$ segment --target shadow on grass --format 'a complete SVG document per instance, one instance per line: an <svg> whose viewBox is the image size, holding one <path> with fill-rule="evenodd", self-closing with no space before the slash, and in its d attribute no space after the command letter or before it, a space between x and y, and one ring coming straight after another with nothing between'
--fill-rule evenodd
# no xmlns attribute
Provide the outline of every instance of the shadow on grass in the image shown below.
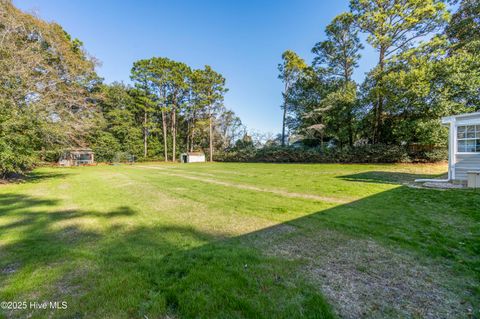
<svg viewBox="0 0 480 319"><path fill-rule="evenodd" d="M262 253L263 246L280 247L285 243L292 246L298 260L309 254L325 254L330 247L320 243L326 242L335 246L337 238L331 235L327 241L322 231L328 230L330 235L340 234L342 238L373 240L381 246L393 246L411 251L449 267L453 264L455 273L477 282L480 278L480 244L477 239L480 234L480 193L452 190L442 192L401 187L343 205L341 205L256 232L221 241L211 235L194 228L161 224L139 226L136 222L138 212L128 207L120 207L108 212L73 210L61 211L53 209L59 202L54 199L41 199L15 194L0 195L0 299L67 300L70 307L64 311L34 311L36 317L143 317L154 318L168 315L185 318L333 318L332 312L317 288L308 283L298 271L299 262L273 256L268 257ZM393 296L382 296L384 286L370 286L381 299L400 303L389 305L393 308L402 306L396 285L387 291ZM466 282L463 292L468 303L479 298L480 291ZM440 297L424 304L426 312L442 311L441 302L451 305ZM7 317L23 317L30 312L5 312ZM344 289L355 295L358 291L347 282ZM376 308L375 316L386 316L382 308ZM413 316L419 314L408 308L401 310ZM301 246L307 236L313 245ZM374 308L371 300L359 300ZM321 247L323 251L310 251L312 247ZM455 311L466 306L455 304ZM356 313L358 309L350 308L350 315ZM398 285L405 284L395 282L382 284ZM449 316L439 312L440 318ZM363 175L376 176L378 172ZM347 310L355 304L346 304Z"/></svg>
<svg viewBox="0 0 480 319"><path fill-rule="evenodd" d="M68 174L58 172L54 173L52 172L48 172L34 171L29 173L25 175L19 174L15 174L8 176L4 179L0 178L0 185L4 183L26 183L24 182L33 183L37 183L47 179L56 179L65 177Z"/></svg>
<svg viewBox="0 0 480 319"><path fill-rule="evenodd" d="M253 248L241 245L235 240L219 241L213 236L190 227L166 225L140 226L134 224L137 212L128 207L122 207L108 212L73 210L55 210L58 200L45 200L17 194L0 195L0 300L26 300L30 301L63 300L68 302L69 308L63 311L29 310L2 311L6 317L26 317L33 313L35 317L109 317L124 318L142 317L154 318L170 314L183 317L233 318L237 317L260 318L298 318L302 317L329 318L333 316L329 307L320 294L312 287L294 275L295 265L275 258L266 258Z"/></svg>
<svg viewBox="0 0 480 319"><path fill-rule="evenodd" d="M37 183L43 181L47 179L56 179L63 178L68 174L60 172L48 172L38 171L34 171L29 173L25 176L25 181L31 183Z"/></svg>
<svg viewBox="0 0 480 319"><path fill-rule="evenodd" d="M446 175L446 173L442 174L415 174L400 172L369 171L369 172L360 173L348 175L339 176L338 178L348 181L357 182L375 183L392 184L400 184L413 183L417 179L433 179L444 178Z"/></svg>
<svg viewBox="0 0 480 319"><path fill-rule="evenodd" d="M43 206L52 206L56 205L60 202L55 199L43 199L35 198L28 196L21 195L14 193L5 193L0 195L0 216L10 214L14 214L21 210L33 208Z"/></svg>
<svg viewBox="0 0 480 319"><path fill-rule="evenodd" d="M260 242L263 249L288 258L298 258L306 261L305 271L311 279L316 280L343 317L352 318L408 317L461 318L469 316L469 309L473 309L472 319L480 315L480 310L477 306L480 299L480 240L480 193L473 190L449 190L444 192L400 186L396 188L343 205L321 211L246 235L253 242Z"/></svg>

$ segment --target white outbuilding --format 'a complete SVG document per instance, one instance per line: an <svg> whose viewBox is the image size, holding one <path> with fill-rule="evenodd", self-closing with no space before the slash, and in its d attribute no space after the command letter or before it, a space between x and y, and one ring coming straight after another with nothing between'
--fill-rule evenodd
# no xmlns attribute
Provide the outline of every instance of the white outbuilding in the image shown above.
<svg viewBox="0 0 480 319"><path fill-rule="evenodd" d="M66 149L61 155L58 162L59 166L71 166L90 165L94 165L94 153L91 149L87 148L72 148L70 149Z"/></svg>
<svg viewBox="0 0 480 319"><path fill-rule="evenodd" d="M182 153L181 156L181 162L184 163L192 163L205 162L205 154L202 152L189 152L187 153Z"/></svg>
<svg viewBox="0 0 480 319"><path fill-rule="evenodd" d="M469 180L469 184L478 177L480 182L480 112L475 113L461 114L442 118L442 124L449 127L449 155L448 180L466 181ZM472 183L478 183L474 181Z"/></svg>

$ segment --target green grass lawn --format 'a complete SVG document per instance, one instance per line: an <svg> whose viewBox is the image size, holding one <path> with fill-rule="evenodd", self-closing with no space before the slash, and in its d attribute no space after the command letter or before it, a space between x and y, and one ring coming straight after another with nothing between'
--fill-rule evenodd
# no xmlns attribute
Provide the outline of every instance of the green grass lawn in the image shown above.
<svg viewBox="0 0 480 319"><path fill-rule="evenodd" d="M147 164L69 168L38 168L23 183L0 185L0 301L24 302L67 301L68 309L0 309L0 317L13 318L218 318L358 318L363 317L466 318L479 315L480 293L480 192L473 190L435 190L410 187L415 178L441 176L447 170L445 165L232 164L224 163L181 165L177 164L145 163Z"/></svg>

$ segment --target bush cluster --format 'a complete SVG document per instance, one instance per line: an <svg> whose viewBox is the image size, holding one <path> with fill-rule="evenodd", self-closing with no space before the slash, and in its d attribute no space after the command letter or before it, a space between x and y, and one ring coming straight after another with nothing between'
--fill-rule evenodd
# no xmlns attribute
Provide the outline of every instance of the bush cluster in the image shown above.
<svg viewBox="0 0 480 319"><path fill-rule="evenodd" d="M36 160L36 154L32 150L27 147L25 147L21 144L10 143L4 140L0 137L0 179L8 178L15 175L20 174L34 167Z"/></svg>
<svg viewBox="0 0 480 319"><path fill-rule="evenodd" d="M446 149L441 148L430 151L409 151L407 147L392 145L376 144L351 147L326 149L328 148L311 148L281 147L277 146L265 147L259 149L253 148L236 149L216 154L215 160L222 162L267 162L290 163L386 163L409 162L437 162L446 160L448 157L448 153Z"/></svg>

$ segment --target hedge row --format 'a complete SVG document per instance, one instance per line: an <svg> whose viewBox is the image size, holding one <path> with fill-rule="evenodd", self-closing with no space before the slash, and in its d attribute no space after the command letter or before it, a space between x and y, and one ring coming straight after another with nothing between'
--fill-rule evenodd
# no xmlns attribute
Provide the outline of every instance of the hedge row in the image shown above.
<svg viewBox="0 0 480 319"><path fill-rule="evenodd" d="M430 151L421 151L413 152L402 146L377 144L343 148L326 149L314 148L274 147L265 147L260 149L250 148L235 150L235 149L221 153L217 153L214 160L222 162L268 162L291 163L386 163L409 162L436 162L443 161L448 159L448 153L447 149L441 148Z"/></svg>

